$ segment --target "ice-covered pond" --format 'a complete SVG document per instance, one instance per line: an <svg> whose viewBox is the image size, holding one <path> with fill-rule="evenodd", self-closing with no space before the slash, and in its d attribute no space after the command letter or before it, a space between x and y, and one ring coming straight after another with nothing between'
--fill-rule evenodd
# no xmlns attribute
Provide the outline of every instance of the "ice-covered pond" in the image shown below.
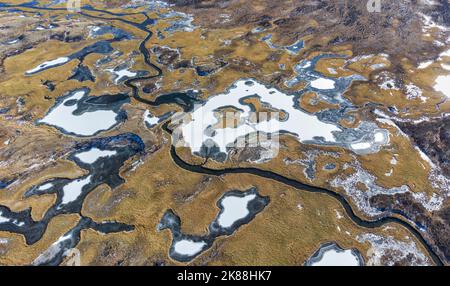
<svg viewBox="0 0 450 286"><path fill-rule="evenodd" d="M89 89L80 89L71 92L66 95L59 98L53 108L41 119L36 123L49 125L57 128L63 132L71 135L80 136L92 136L100 132L108 130L112 128L120 122L126 117L125 113L120 109L121 105L130 101L127 95L107 95L96 97L88 97Z"/></svg>
<svg viewBox="0 0 450 286"><path fill-rule="evenodd" d="M70 61L70 58L68 57L61 57L56 59L44 62L40 64L34 68L27 71L26 74L29 75L54 67L62 65Z"/></svg>
<svg viewBox="0 0 450 286"><path fill-rule="evenodd" d="M261 196L254 187L246 192L234 191L229 191L222 196L217 203L217 207L220 209L219 213L211 223L208 228L209 231L207 235L201 236L185 234L181 230L181 219L171 210L167 210L158 226L158 230L169 229L172 233L172 244L169 253L170 257L178 261L185 262L190 261L211 247L216 239L221 236L227 235L231 235L243 225L251 222L255 217L259 213L269 204L269 198Z"/></svg>
<svg viewBox="0 0 450 286"><path fill-rule="evenodd" d="M228 196L222 199L219 204L223 210L219 215L217 221L220 227L224 228L228 228L232 226L235 222L246 217L250 212L248 208L248 203L256 198L256 194L249 194L242 197L238 196Z"/></svg>
<svg viewBox="0 0 450 286"><path fill-rule="evenodd" d="M173 247L174 251L175 252L180 255L187 256L194 256L201 252L207 245L207 243L203 241L195 241L188 239L185 239L175 242Z"/></svg>
<svg viewBox="0 0 450 286"><path fill-rule="evenodd" d="M334 243L326 243L321 246L318 251L311 256L305 264L305 265L310 266L363 266L363 260L361 256L357 250L353 249L343 249Z"/></svg>
<svg viewBox="0 0 450 286"><path fill-rule="evenodd" d="M81 162L88 164L92 164L101 158L113 156L117 153L115 150L101 150L95 147L87 151L79 153L75 155Z"/></svg>

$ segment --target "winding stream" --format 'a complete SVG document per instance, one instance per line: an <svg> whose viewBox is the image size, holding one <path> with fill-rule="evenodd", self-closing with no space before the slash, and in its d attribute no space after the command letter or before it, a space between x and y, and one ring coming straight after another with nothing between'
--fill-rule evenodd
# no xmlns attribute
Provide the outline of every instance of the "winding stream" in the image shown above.
<svg viewBox="0 0 450 286"><path fill-rule="evenodd" d="M270 171L253 168L235 168L215 170L198 165L192 165L182 160L178 155L174 146L171 146L170 154L175 164L180 168L190 172L214 176L220 176L228 174L247 174L276 181L302 191L325 194L339 201L344 208L348 216L353 222L359 226L370 229L377 228L390 223L395 223L401 225L410 231L422 244L436 265L443 265L442 261L433 248L424 238L418 230L405 220L391 216L387 216L374 220L365 220L357 216L346 198L342 195L336 192L327 189L306 184ZM132 97L138 101L151 106L158 106L167 102L150 101L139 96L139 89L134 83L162 76L163 72L159 67L152 63L150 59L151 55L146 45L153 35L153 32L146 27L152 22L150 17L145 12L128 14L124 13L114 13L107 11L96 9L90 6L83 6L82 10L79 14L87 17L111 21L118 21L127 24L147 33L147 35L140 45L139 48L145 62L157 74L129 79L124 82L126 86L132 89ZM5 4L1 4L0 9L6 9L10 8L17 9L23 8L28 9L41 10L68 11L64 8L59 8L41 7L30 4L13 5ZM121 18L128 15L141 14L147 18L141 23L137 23ZM88 11L107 14L114 17L103 17L89 14L84 11ZM162 127L167 133L172 134L172 130L168 129L168 121Z"/></svg>

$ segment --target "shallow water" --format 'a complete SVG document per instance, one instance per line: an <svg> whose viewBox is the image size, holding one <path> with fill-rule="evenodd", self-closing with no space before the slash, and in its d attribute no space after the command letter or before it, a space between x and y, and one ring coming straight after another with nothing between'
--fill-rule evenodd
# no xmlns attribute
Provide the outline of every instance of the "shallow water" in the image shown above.
<svg viewBox="0 0 450 286"><path fill-rule="evenodd" d="M69 78L69 80L73 80L72 79L80 81L80 82L89 81L95 82L95 77L87 66L80 64L73 70L72 74Z"/></svg>
<svg viewBox="0 0 450 286"><path fill-rule="evenodd" d="M6 181L1 181L0 179L0 189L4 189L6 188L14 182L14 180Z"/></svg>

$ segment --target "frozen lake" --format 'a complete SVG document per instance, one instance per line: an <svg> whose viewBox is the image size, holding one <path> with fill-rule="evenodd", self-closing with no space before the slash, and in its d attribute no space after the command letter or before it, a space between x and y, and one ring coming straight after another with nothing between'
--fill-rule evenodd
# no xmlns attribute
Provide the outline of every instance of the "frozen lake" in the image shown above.
<svg viewBox="0 0 450 286"><path fill-rule="evenodd" d="M207 244L203 241L196 242L192 240L186 239L178 241L174 244L174 251L179 254L181 255L190 256L194 256L201 252L206 246Z"/></svg>
<svg viewBox="0 0 450 286"><path fill-rule="evenodd" d="M115 155L117 152L114 150L111 151L107 150L101 150L97 148L94 147L88 151L83 152L75 155L78 159L84 163L88 164L92 164L96 162L98 159Z"/></svg>
<svg viewBox="0 0 450 286"><path fill-rule="evenodd" d="M202 155L206 147L214 148L214 152L226 154L229 148L244 147L246 143L244 139L250 135L259 134L255 136L257 146L261 146L264 141L282 134L288 134L297 138L299 142L306 144L313 144L339 146L350 149L359 154L364 154L378 152L381 147L389 143L389 134L387 130L381 129L374 123L365 121L355 128L345 128L338 123L346 116L338 109L328 109L312 114L305 111L298 104L301 95L290 95L276 89L268 87L251 79L241 79L231 86L228 91L211 97L204 103L195 105L194 110L185 116L175 131L176 136L174 144L178 147L189 147L192 153ZM327 93L338 93L353 80L348 78L340 81L317 77L309 83L311 88ZM250 98L256 98L265 106L270 107L273 112L256 114L253 106L244 101ZM234 116L233 120L236 124L229 124L230 116ZM313 67L312 63L307 62L303 65ZM261 134L265 134L264 138Z"/></svg>
<svg viewBox="0 0 450 286"><path fill-rule="evenodd" d="M440 75L442 76L438 76L435 82L434 89L439 92L441 92L448 98L450 98L450 75Z"/></svg>
<svg viewBox="0 0 450 286"><path fill-rule="evenodd" d="M89 185L91 182L91 176L86 176L88 177L78 179L71 182L70 183L63 187L63 193L62 200L61 204L67 204L76 200L82 194L83 190L84 187Z"/></svg>
<svg viewBox="0 0 450 286"><path fill-rule="evenodd" d="M83 89L74 91L63 97L58 100L53 108L49 111L45 117L37 121L38 123L52 126L72 135L81 136L92 136L100 132L108 130L118 124L120 119L119 112L117 108L117 102L105 102L103 103L89 102L89 100L97 100L93 97L88 97L88 89Z"/></svg>
<svg viewBox="0 0 450 286"><path fill-rule="evenodd" d="M301 141L312 141L320 137L326 142L336 142L333 133L342 130L333 124L322 122L314 115L309 114L295 107L295 97L284 93L273 88L269 88L253 80L242 79L238 81L225 93L211 97L206 103L195 110L190 115L191 121L180 126L183 138L193 152L199 152L206 141L211 140L219 147L220 151L226 153L227 147L232 144L240 137L256 132L263 132L269 134L276 133L284 131L294 135ZM242 100L252 96L256 96L263 102L268 104L275 109L285 111L289 116L283 121L278 118L269 118L255 122L251 119L254 114L250 106L242 103ZM224 107L233 107L242 111L240 125L235 128L228 127L219 129L215 129L213 134L206 134L209 127L219 123L218 119L213 112Z"/></svg>
<svg viewBox="0 0 450 286"><path fill-rule="evenodd" d="M49 61L47 61L30 70L27 71L26 74L29 75L37 73L46 69L62 65L70 61L71 59L68 57L62 57Z"/></svg>
<svg viewBox="0 0 450 286"><path fill-rule="evenodd" d="M226 197L222 200L221 199L220 205L223 209L219 216L217 220L219 225L223 228L228 228L232 226L235 222L246 217L250 213L248 209L248 203L256 198L256 194L249 194L242 197L236 196L231 195Z"/></svg>
<svg viewBox="0 0 450 286"><path fill-rule="evenodd" d="M328 243L321 246L317 252L304 264L310 266L359 266L363 265L362 259L359 253L355 249L350 249L344 250L334 243Z"/></svg>

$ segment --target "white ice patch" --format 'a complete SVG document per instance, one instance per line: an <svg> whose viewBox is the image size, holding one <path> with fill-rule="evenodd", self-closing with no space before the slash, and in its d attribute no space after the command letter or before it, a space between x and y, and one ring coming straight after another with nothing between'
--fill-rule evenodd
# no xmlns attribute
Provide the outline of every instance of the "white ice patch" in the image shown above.
<svg viewBox="0 0 450 286"><path fill-rule="evenodd" d="M186 239L183 240L177 241L174 245L174 251L179 254L181 255L190 256L194 256L201 252L207 244L204 241L196 242L192 240Z"/></svg>
<svg viewBox="0 0 450 286"><path fill-rule="evenodd" d="M233 196L228 196L223 199L220 203L223 210L223 212L219 215L218 220L219 225L223 228L228 228L232 226L235 222L246 217L250 213L248 209L248 203L256 198L256 194L250 194L243 197Z"/></svg>
<svg viewBox="0 0 450 286"><path fill-rule="evenodd" d="M259 153L259 158L257 159L253 159L251 158L247 159L248 162L256 164L262 164L267 162L275 158L278 154L279 146L279 142L276 140L266 140L268 141L264 141L260 142L260 147L262 148L258 151Z"/></svg>
<svg viewBox="0 0 450 286"><path fill-rule="evenodd" d="M71 58L65 57L60 57L60 58L53 60L45 62L39 65L33 69L27 71L26 74L28 75L36 73L44 69L67 63L70 59Z"/></svg>
<svg viewBox="0 0 450 286"><path fill-rule="evenodd" d="M113 69L107 69L105 70L115 75L114 83L117 84L124 78L131 78L136 76L138 74L135 72L133 72L126 69L119 70L117 71Z"/></svg>
<svg viewBox="0 0 450 286"><path fill-rule="evenodd" d="M53 183L47 183L43 185L42 185L37 189L40 191L44 191L49 189L53 187Z"/></svg>
<svg viewBox="0 0 450 286"><path fill-rule="evenodd" d="M315 80L314 80L310 83L312 87L316 89L327 90L334 89L335 87L335 81L334 81L330 79L320 78Z"/></svg>
<svg viewBox="0 0 450 286"><path fill-rule="evenodd" d="M381 143L386 142L387 138L386 140L385 133L381 132L376 132L374 135L374 139L376 143Z"/></svg>
<svg viewBox="0 0 450 286"><path fill-rule="evenodd" d="M21 40L18 38L11 40L6 43L10 45L20 42L19 41Z"/></svg>
<svg viewBox="0 0 450 286"><path fill-rule="evenodd" d="M390 162L392 165L397 165L398 161L395 156L391 158L393 159L390 160Z"/></svg>
<svg viewBox="0 0 450 286"><path fill-rule="evenodd" d="M440 59L438 60L442 60L443 57L450 57L450 49L446 51L441 53L440 55Z"/></svg>
<svg viewBox="0 0 450 286"><path fill-rule="evenodd" d="M20 222L17 220L12 219L4 217L4 216L1 215L3 214L0 210L0 224L3 223L12 223L16 225L17 226L22 227L24 224L24 222Z"/></svg>
<svg viewBox="0 0 450 286"><path fill-rule="evenodd" d="M338 251L335 249L327 249L323 254L322 258L318 261L311 264L311 266L359 266L359 261L357 257L352 253L352 250L348 250Z"/></svg>
<svg viewBox="0 0 450 286"><path fill-rule="evenodd" d="M42 253L33 261L32 265L40 265L49 261L52 259L62 250L63 246L62 243L68 240L73 238L72 237L71 233L68 233L68 234L61 236L58 240L51 244L49 248L48 248ZM66 253L63 253L64 258L66 255Z"/></svg>
<svg viewBox="0 0 450 286"><path fill-rule="evenodd" d="M333 75L336 75L337 73L337 71L333 68L327 68L328 72Z"/></svg>
<svg viewBox="0 0 450 286"><path fill-rule="evenodd" d="M5 223L10 222L10 219L2 216L2 212L0 210L0 223Z"/></svg>
<svg viewBox="0 0 450 286"><path fill-rule="evenodd" d="M61 204L67 204L76 200L81 194L84 186L88 185L91 181L91 176L87 176L86 178L82 179L78 179L73 181L69 183L63 187L63 195Z"/></svg>
<svg viewBox="0 0 450 286"><path fill-rule="evenodd" d="M148 124L150 126L154 126L158 123L160 119L158 117L151 115L149 111L147 109L144 113L143 118L144 116L144 122Z"/></svg>
<svg viewBox="0 0 450 286"><path fill-rule="evenodd" d="M66 235L61 236L58 240L53 243L53 245L57 245L67 240L71 239L71 235L70 234L66 234Z"/></svg>
<svg viewBox="0 0 450 286"><path fill-rule="evenodd" d="M77 108L77 104L68 106L64 104L70 100L79 100L87 93L84 91L79 91L66 98L56 106L42 119L37 122L42 123L60 128L68 132L83 136L91 136L101 131L104 131L109 129L117 123L116 119L117 113L111 110L99 110L91 112L85 112L80 115L74 115L73 113Z"/></svg>
<svg viewBox="0 0 450 286"><path fill-rule="evenodd" d="M370 143L366 142L359 142L361 143L357 143L351 144L351 148L354 150L366 150L370 149L372 145Z"/></svg>
<svg viewBox="0 0 450 286"><path fill-rule="evenodd" d="M435 82L434 89L439 92L441 92L448 98L450 98L450 75L440 75L442 76L438 76Z"/></svg>
<svg viewBox="0 0 450 286"><path fill-rule="evenodd" d="M337 210L335 210L336 216L336 218L340 220L341 219L343 218L342 214Z"/></svg>
<svg viewBox="0 0 450 286"><path fill-rule="evenodd" d="M425 61L427 62L423 62L419 64L418 69L424 69L428 67L432 64L433 64L433 61Z"/></svg>
<svg viewBox="0 0 450 286"><path fill-rule="evenodd" d="M93 148L89 150L75 155L81 162L88 164L92 164L96 162L99 158L107 157L115 155L117 153L115 150L111 151L107 150L101 150L97 148Z"/></svg>
<svg viewBox="0 0 450 286"><path fill-rule="evenodd" d="M390 171L385 173L385 176L389 177L392 176L393 172L393 169L390 169Z"/></svg>
<svg viewBox="0 0 450 286"><path fill-rule="evenodd" d="M302 69L306 69L312 66L312 65L311 61L304 61L304 62L297 65L297 68Z"/></svg>
<svg viewBox="0 0 450 286"><path fill-rule="evenodd" d="M419 147L415 146L415 148L419 154L422 159L427 162L430 166L431 167L435 167L435 165L432 161Z"/></svg>

